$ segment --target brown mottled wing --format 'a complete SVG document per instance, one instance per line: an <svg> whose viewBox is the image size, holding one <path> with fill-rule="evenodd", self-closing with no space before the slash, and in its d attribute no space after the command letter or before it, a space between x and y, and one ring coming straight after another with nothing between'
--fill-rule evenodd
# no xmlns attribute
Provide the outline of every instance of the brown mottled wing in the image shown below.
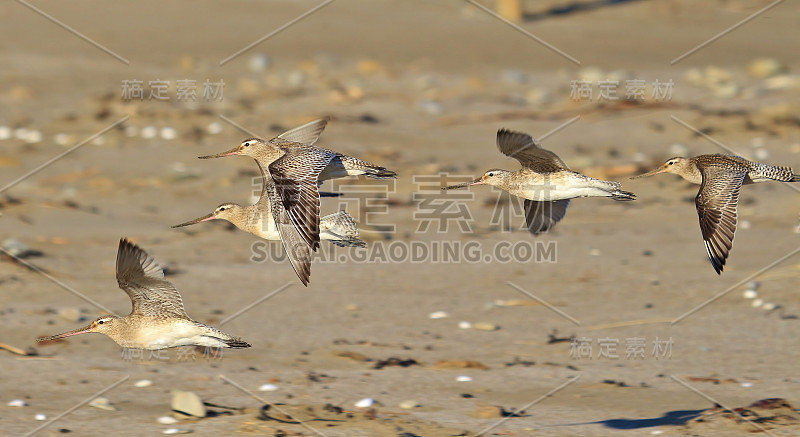
<svg viewBox="0 0 800 437"><path fill-rule="evenodd" d="M695 200L701 230L709 258L716 272L721 273L732 246L737 224L737 208L741 186L747 173L743 170L738 171L719 166L699 167L702 175L702 182L697 196Z"/></svg>
<svg viewBox="0 0 800 437"><path fill-rule="evenodd" d="M528 134L512 131L504 129L500 129L497 133L497 145L501 152L507 156L518 160L523 167L529 168L537 172L542 173L556 172L561 170L570 169L556 154L550 151L546 150Z"/></svg>
<svg viewBox="0 0 800 437"><path fill-rule="evenodd" d="M318 119L292 129L277 136L278 138L292 142L305 144L308 145L313 145L318 139L327 124L328 120L327 118L325 119Z"/></svg>
<svg viewBox="0 0 800 437"><path fill-rule="evenodd" d="M128 294L132 302L132 313L147 316L188 318L184 308L180 294L172 284L165 279L162 269L156 261L143 250L126 239L121 239L118 250L116 268L116 275L119 287Z"/></svg>
<svg viewBox="0 0 800 437"><path fill-rule="evenodd" d="M268 205L271 206L272 217L281 237L281 241L292 267L303 284L307 285L310 279L311 259L311 248L291 221L277 191L276 186L272 178L267 174L265 178L265 191Z"/></svg>
<svg viewBox="0 0 800 437"><path fill-rule="evenodd" d="M525 199L524 204L526 223L529 231L534 235L538 235L546 232L550 229L565 216L570 200L568 199L552 201L534 201Z"/></svg>
<svg viewBox="0 0 800 437"><path fill-rule="evenodd" d="M269 166L269 171L275 185L275 189L290 220L309 247L315 251L319 245L319 221L320 197L318 189L318 176L336 155L328 151L311 147L288 150L284 155Z"/></svg>

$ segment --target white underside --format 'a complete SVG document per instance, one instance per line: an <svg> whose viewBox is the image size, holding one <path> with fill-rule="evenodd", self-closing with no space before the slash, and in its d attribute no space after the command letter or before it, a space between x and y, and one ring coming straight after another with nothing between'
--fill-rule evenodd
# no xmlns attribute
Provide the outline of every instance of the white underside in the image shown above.
<svg viewBox="0 0 800 437"><path fill-rule="evenodd" d="M273 241L278 241L282 239L274 221L270 221L266 226L260 225L255 228L259 230L256 235L263 239ZM342 236L330 232L323 221L320 225L321 228L320 233L320 240L342 240Z"/></svg>
<svg viewBox="0 0 800 437"><path fill-rule="evenodd" d="M156 329L147 330L138 333L135 345L131 344L122 346L128 347L155 350L176 347L187 346L228 347L225 343L213 337L221 337L222 335L211 328L203 326L187 320L179 320L171 323L167 329Z"/></svg>
<svg viewBox="0 0 800 437"><path fill-rule="evenodd" d="M613 195L609 191L594 187L571 187L547 186L540 189L529 190L523 193L517 195L529 200L542 201L552 201L586 197L610 197Z"/></svg>

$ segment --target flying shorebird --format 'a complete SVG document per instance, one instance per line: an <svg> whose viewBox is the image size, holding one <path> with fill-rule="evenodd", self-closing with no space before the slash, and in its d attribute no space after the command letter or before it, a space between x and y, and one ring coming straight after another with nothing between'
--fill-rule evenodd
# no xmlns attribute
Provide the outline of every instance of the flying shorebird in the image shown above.
<svg viewBox="0 0 800 437"><path fill-rule="evenodd" d="M497 133L497 146L502 153L519 161L523 168L513 172L501 169L490 169L479 178L467 183L444 187L443 190L483 184L495 186L513 195L523 198L526 223L529 231L536 236L549 230L565 216L570 199L584 197L608 197L618 201L627 201L636 199L633 193L621 190L621 184L617 182L598 180L573 171L554 153L545 149L528 134L501 129Z"/></svg>
<svg viewBox="0 0 800 437"><path fill-rule="evenodd" d="M100 333L105 334L124 348L155 350L183 346L196 346L238 348L252 347L240 338L231 336L214 328L192 320L186 313L179 293L171 283L165 279L163 271L156 261L143 250L126 239L120 239L116 265L116 275L119 287L131 298L132 310L128 316L122 317L110 315L100 317L85 327L49 337L40 338L36 341L47 341L87 333Z"/></svg>
<svg viewBox="0 0 800 437"><path fill-rule="evenodd" d="M258 165L264 180L261 198L269 202L273 217L290 262L303 283L307 285L310 274L310 252L318 250L320 238L320 194L318 188L322 181L334 178L362 175L377 179L396 178L396 173L376 165L314 145L327 123L326 119L319 119L288 131L268 141L257 138L247 139L232 150L213 155L199 157L205 159L236 155L251 156Z"/></svg>
<svg viewBox="0 0 800 437"><path fill-rule="evenodd" d="M242 206L235 203L224 203L218 206L212 213L172 227L177 228L217 219L225 220L233 224L238 228L266 240L280 240L281 236L273 217L267 196L262 196L257 204L246 206ZM341 211L320 218L320 239L329 241L333 244L342 247L365 247L366 243L358 238L359 232L355 220L346 211Z"/></svg>
<svg viewBox="0 0 800 437"><path fill-rule="evenodd" d="M691 158L673 157L654 170L632 178L639 178L662 173L673 173L694 184L700 184L700 188L696 197L695 202L702 234L709 259L716 272L721 274L732 246L737 223L737 209L741 185L770 181L800 182L800 175L796 175L790 167L773 166L755 162L734 155L708 154Z"/></svg>

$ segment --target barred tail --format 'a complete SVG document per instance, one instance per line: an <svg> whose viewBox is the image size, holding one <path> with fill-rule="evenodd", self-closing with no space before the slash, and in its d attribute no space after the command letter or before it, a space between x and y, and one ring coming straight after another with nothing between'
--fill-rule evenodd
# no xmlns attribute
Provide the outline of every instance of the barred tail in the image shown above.
<svg viewBox="0 0 800 437"><path fill-rule="evenodd" d="M341 247L365 247L366 243L358 238L359 234L356 221L346 211L341 211L321 218L320 225L320 238L331 241L334 244Z"/></svg>

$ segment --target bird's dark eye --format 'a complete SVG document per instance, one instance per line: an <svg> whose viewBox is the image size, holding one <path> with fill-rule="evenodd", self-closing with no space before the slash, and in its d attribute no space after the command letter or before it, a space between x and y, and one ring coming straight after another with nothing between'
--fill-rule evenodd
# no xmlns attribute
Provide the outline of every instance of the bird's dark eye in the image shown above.
<svg viewBox="0 0 800 437"><path fill-rule="evenodd" d="M495 174L491 172L489 173L488 174L489 177L493 177L494 175Z"/></svg>
<svg viewBox="0 0 800 437"><path fill-rule="evenodd" d="M673 165L673 161L669 161L671 162L668 162L668 165Z"/></svg>
<svg viewBox="0 0 800 437"><path fill-rule="evenodd" d="M102 320L98 321L98 324L103 324L104 322L105 321Z"/></svg>
<svg viewBox="0 0 800 437"><path fill-rule="evenodd" d="M224 211L227 209L225 207L221 207L220 209L219 207L219 211Z"/></svg>
<svg viewBox="0 0 800 437"><path fill-rule="evenodd" d="M249 147L250 145L250 143L249 142L245 142L243 145L245 146L243 147Z"/></svg>

